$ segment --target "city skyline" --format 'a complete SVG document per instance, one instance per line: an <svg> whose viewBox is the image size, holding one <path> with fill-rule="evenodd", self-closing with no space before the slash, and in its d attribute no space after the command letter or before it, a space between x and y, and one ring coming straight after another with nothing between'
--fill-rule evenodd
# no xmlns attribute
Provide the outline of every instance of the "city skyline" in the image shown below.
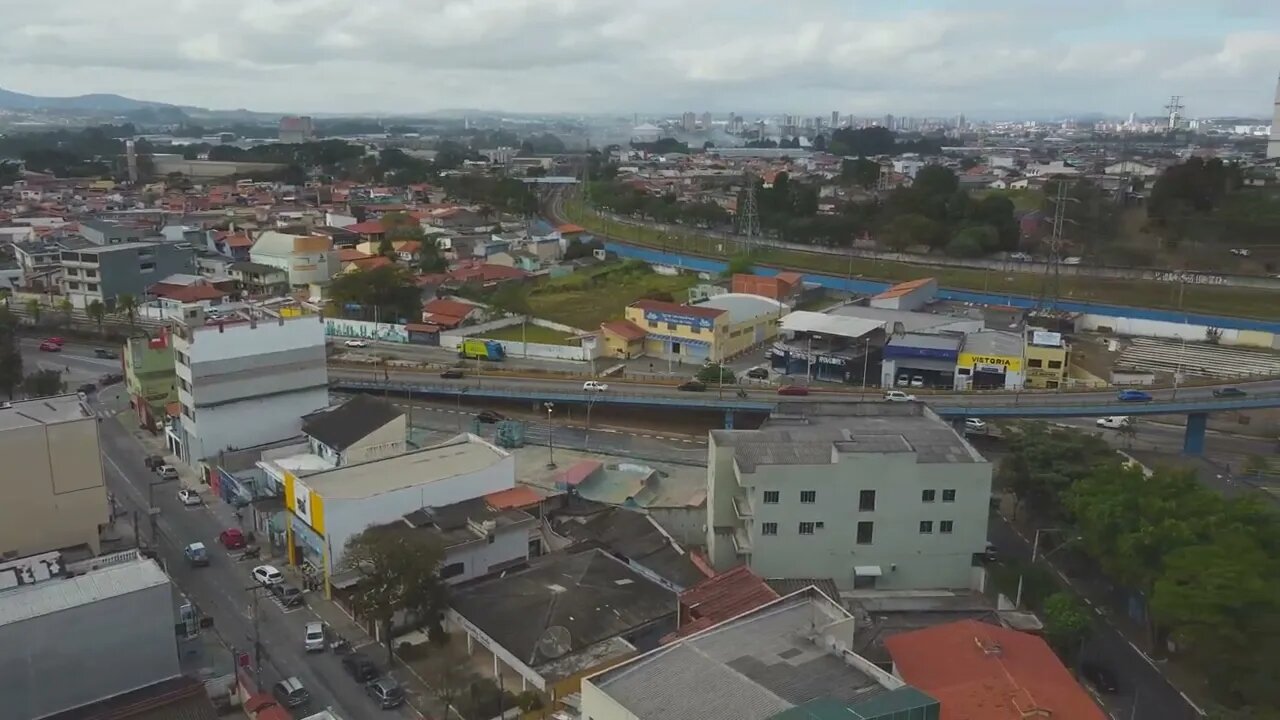
<svg viewBox="0 0 1280 720"><path fill-rule="evenodd" d="M343 0L229 0L224 12L212 13L195 0L172 3L144 0L128 15L85 0L64 0L51 6L9 2L10 40L0 51L0 87L37 95L115 93L139 99L217 109L247 108L265 112L420 114L448 108L481 108L531 113L736 112L878 115L946 116L964 113L970 118L1043 117L1079 114L1156 115L1171 94L1185 98L1185 116L1269 116L1280 50L1280 3L1242 0L1204 4L1142 0L1086 0L1067 7L1040 7L1008 0L988 0L976 6L940 0L918 2L909 10L869 1L811 0L745 9L727 0L691 4L657 0L641 5L601 0L470 0L448 3L383 2L357 5Z"/></svg>

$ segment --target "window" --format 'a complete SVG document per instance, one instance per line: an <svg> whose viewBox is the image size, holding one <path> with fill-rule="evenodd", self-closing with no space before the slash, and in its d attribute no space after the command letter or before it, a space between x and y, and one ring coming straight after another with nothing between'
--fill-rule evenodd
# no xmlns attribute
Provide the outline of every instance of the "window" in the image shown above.
<svg viewBox="0 0 1280 720"><path fill-rule="evenodd" d="M798 531L800 535L813 535L815 532L815 526L813 522L800 522Z"/></svg>
<svg viewBox="0 0 1280 720"><path fill-rule="evenodd" d="M1042 368L1042 360L1037 358L1028 359L1028 367L1035 368Z"/></svg>
<svg viewBox="0 0 1280 720"><path fill-rule="evenodd" d="M761 526L761 534L767 536L777 536L777 523L773 522L764 522Z"/></svg>
<svg viewBox="0 0 1280 720"><path fill-rule="evenodd" d="M1048 365L1049 369L1061 369L1062 366L1062 362L1057 360L1049 360Z"/></svg>
<svg viewBox="0 0 1280 720"><path fill-rule="evenodd" d="M677 329L677 325L674 323L670 322L666 323L667 330L671 331L675 331Z"/></svg>
<svg viewBox="0 0 1280 720"><path fill-rule="evenodd" d="M930 503L935 502L936 496L936 490L931 489L927 489L922 491L922 502L926 503Z"/></svg>
<svg viewBox="0 0 1280 720"><path fill-rule="evenodd" d="M933 521L920 521L919 526L919 532L922 534L933 534Z"/></svg>
<svg viewBox="0 0 1280 720"><path fill-rule="evenodd" d="M856 543L860 545L867 545L873 543L874 523L870 521L861 521L857 523L856 539Z"/></svg>
<svg viewBox="0 0 1280 720"><path fill-rule="evenodd" d="M775 490L773 491L764 491L763 496L763 500L764 504L778 504L780 497L780 492Z"/></svg>
<svg viewBox="0 0 1280 720"><path fill-rule="evenodd" d="M953 521L949 520L945 520L939 522L939 532L942 534L951 534L953 531Z"/></svg>
<svg viewBox="0 0 1280 720"><path fill-rule="evenodd" d="M86 283L86 289L91 292L97 292L100 286L96 283Z"/></svg>
<svg viewBox="0 0 1280 720"><path fill-rule="evenodd" d="M152 272L155 270L156 266L154 262L149 263L145 263L141 264L140 269L141 272Z"/></svg>
<svg viewBox="0 0 1280 720"><path fill-rule="evenodd" d="M866 512L874 511L876 503L876 490L861 490L859 497L859 510Z"/></svg>
<svg viewBox="0 0 1280 720"><path fill-rule="evenodd" d="M658 323L655 321L650 321L649 320L648 325L650 328L655 329L658 327Z"/></svg>
<svg viewBox="0 0 1280 720"><path fill-rule="evenodd" d="M72 290L79 290L81 286L81 282L68 281L67 284L68 288Z"/></svg>
<svg viewBox="0 0 1280 720"><path fill-rule="evenodd" d="M84 276L88 278L95 278L98 276L98 272L96 270L92 270L86 269L84 272Z"/></svg>
<svg viewBox="0 0 1280 720"><path fill-rule="evenodd" d="M465 566L463 562L456 562L439 568L439 575L440 579L446 579L462 575L465 571Z"/></svg>
<svg viewBox="0 0 1280 720"><path fill-rule="evenodd" d="M956 496L956 489L944 489L942 493L942 501L946 503L955 502Z"/></svg>
<svg viewBox="0 0 1280 720"><path fill-rule="evenodd" d="M800 492L800 502L803 504L811 504L816 503L816 491L808 490Z"/></svg>

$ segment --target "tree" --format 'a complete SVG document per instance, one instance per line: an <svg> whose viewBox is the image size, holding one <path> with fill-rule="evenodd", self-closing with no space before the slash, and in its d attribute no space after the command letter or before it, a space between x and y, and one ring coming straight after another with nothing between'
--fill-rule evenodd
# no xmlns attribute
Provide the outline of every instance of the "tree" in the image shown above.
<svg viewBox="0 0 1280 720"><path fill-rule="evenodd" d="M987 255L995 250L999 242L999 237L996 229L988 225L966 227L960 231L948 244L946 250L947 254L956 257L974 258Z"/></svg>
<svg viewBox="0 0 1280 720"><path fill-rule="evenodd" d="M337 275L330 284L330 296L340 306L352 305L359 306L364 319L383 322L404 322L421 317L421 293L411 273L397 264Z"/></svg>
<svg viewBox="0 0 1280 720"><path fill-rule="evenodd" d="M828 145L826 136L819 134L812 140L812 148L816 151L822 152L826 150Z"/></svg>
<svg viewBox="0 0 1280 720"><path fill-rule="evenodd" d="M23 393L29 398L44 397L63 393L66 389L66 384L62 379L62 373L57 370L39 370L23 378L22 384Z"/></svg>
<svg viewBox="0 0 1280 720"><path fill-rule="evenodd" d="M879 180L881 172L881 166L877 162L860 157L852 159L843 160L841 166L841 181L846 184L856 185L868 190L876 186Z"/></svg>
<svg viewBox="0 0 1280 720"><path fill-rule="evenodd" d="M63 315L64 324L69 328L71 324L74 311L74 306L69 298L63 298L58 305L58 309Z"/></svg>
<svg viewBox="0 0 1280 720"><path fill-rule="evenodd" d="M25 309L33 324L38 325L40 321L43 307L39 300L35 298L31 298L25 304Z"/></svg>
<svg viewBox="0 0 1280 720"><path fill-rule="evenodd" d="M935 248L945 242L945 228L939 223L929 218L919 214L907 214L893 218L885 228L883 235L886 244L893 249L901 251L914 246L925 245Z"/></svg>
<svg viewBox="0 0 1280 720"><path fill-rule="evenodd" d="M726 277L730 278L734 275L741 274L753 274L754 264L752 258L744 252L733 256L729 259L723 274Z"/></svg>
<svg viewBox="0 0 1280 720"><path fill-rule="evenodd" d="M736 383L736 376L732 369L724 366L718 363L708 363L699 369L696 375L697 379L705 383L712 384L732 384Z"/></svg>
<svg viewBox="0 0 1280 720"><path fill-rule="evenodd" d="M395 255L395 251L390 234L384 234L379 242L378 250L378 254L382 256L394 259Z"/></svg>
<svg viewBox="0 0 1280 720"><path fill-rule="evenodd" d="M18 332L19 322L17 317L11 312L7 306L0 305L0 387L9 399L13 399L16 388L20 386L23 380L23 358L19 344Z"/></svg>
<svg viewBox="0 0 1280 720"><path fill-rule="evenodd" d="M125 316L131 327L136 326L137 313L139 308L139 304L134 296L130 294L120 294L116 300L116 306L117 312Z"/></svg>
<svg viewBox="0 0 1280 720"><path fill-rule="evenodd" d="M1063 592L1059 592L1051 595L1045 599L1042 610L1044 618L1046 636L1050 643L1072 664L1089 633L1091 625L1091 619L1087 611L1075 597Z"/></svg>
<svg viewBox="0 0 1280 720"><path fill-rule="evenodd" d="M430 536L403 524L370 527L346 541L341 566L355 572L358 578L352 598L353 609L358 616L371 620L379 627L387 648L388 662L392 661L393 639L393 622L399 615L416 625L428 627L430 636L437 638L442 631L441 623L447 604L447 589L437 573L443 550Z"/></svg>
<svg viewBox="0 0 1280 720"><path fill-rule="evenodd" d="M1055 427L1042 422L1023 422L1014 427L1008 435L1008 452L1001 461L995 477L996 484L1013 492L1021 505L1025 505L1035 516L1047 521L1066 520L1065 495L1074 485L1101 468L1119 468L1120 458L1101 437L1069 429Z"/></svg>
<svg viewBox="0 0 1280 720"><path fill-rule="evenodd" d="M102 302L96 299L89 302L86 308L86 314L97 324L99 332L101 333L106 314L106 309Z"/></svg>
<svg viewBox="0 0 1280 720"><path fill-rule="evenodd" d="M940 165L926 165L917 172L912 185L912 189L916 194L926 196L949 196L956 192L959 187L959 180L952 170Z"/></svg>
<svg viewBox="0 0 1280 720"><path fill-rule="evenodd" d="M447 261L442 254L435 238L424 238L421 242L418 258L418 269L424 273L436 273L445 271L448 267Z"/></svg>
<svg viewBox="0 0 1280 720"><path fill-rule="evenodd" d="M522 342L524 349L524 354L527 358L527 324L532 311L527 288L523 284L516 282L501 283L488 300L490 306L511 315L516 315L521 318Z"/></svg>

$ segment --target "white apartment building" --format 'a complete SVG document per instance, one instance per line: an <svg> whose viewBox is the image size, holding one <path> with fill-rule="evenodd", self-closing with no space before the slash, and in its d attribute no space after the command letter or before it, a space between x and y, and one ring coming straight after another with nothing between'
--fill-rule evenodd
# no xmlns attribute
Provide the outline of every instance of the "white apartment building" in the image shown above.
<svg viewBox="0 0 1280 720"><path fill-rule="evenodd" d="M261 445L301 435L302 417L328 406L328 385L322 316L283 317L261 314L248 320L250 314L267 312L259 308L246 309L241 316L206 323L200 306L187 306L183 320L175 323L172 340L181 413L169 430L170 449L190 465L221 452Z"/></svg>
<svg viewBox="0 0 1280 720"><path fill-rule="evenodd" d="M972 565L975 554L985 552L992 472L991 465L950 426L920 403L866 403L835 406L783 404L760 430L711 431L708 454L707 545L710 559L718 571L744 562L762 578L831 579L840 589L942 589L974 587L979 574Z"/></svg>
<svg viewBox="0 0 1280 720"><path fill-rule="evenodd" d="M321 235L293 235L269 230L261 232L250 251L250 258L252 262L279 268L287 272L290 285L295 288L302 288L314 284L325 285L340 269L340 263L331 238Z"/></svg>

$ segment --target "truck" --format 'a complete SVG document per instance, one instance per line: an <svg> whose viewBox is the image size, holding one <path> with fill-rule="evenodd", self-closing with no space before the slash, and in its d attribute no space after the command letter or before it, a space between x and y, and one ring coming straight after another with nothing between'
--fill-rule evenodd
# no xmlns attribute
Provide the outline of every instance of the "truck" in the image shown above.
<svg viewBox="0 0 1280 720"><path fill-rule="evenodd" d="M479 359L491 361L502 361L505 357L505 352L502 344L494 340L474 339L465 339L459 347L459 356L466 359Z"/></svg>

